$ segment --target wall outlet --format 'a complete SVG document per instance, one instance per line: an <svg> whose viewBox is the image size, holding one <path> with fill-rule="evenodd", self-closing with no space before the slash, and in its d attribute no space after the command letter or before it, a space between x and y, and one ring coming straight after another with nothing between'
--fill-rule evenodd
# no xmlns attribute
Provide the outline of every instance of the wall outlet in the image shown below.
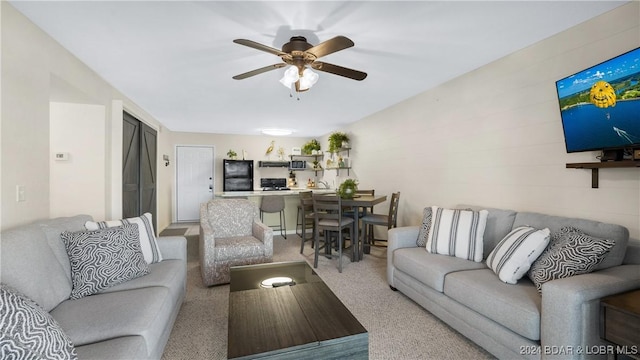
<svg viewBox="0 0 640 360"><path fill-rule="evenodd" d="M16 188L16 201L18 202L22 202L26 201L26 187L23 185L17 185Z"/></svg>

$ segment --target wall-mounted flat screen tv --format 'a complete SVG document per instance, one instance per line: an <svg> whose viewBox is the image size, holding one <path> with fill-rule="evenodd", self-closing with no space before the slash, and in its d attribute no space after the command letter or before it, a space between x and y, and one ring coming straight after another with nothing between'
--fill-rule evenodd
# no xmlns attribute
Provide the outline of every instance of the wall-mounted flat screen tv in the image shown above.
<svg viewBox="0 0 640 360"><path fill-rule="evenodd" d="M564 133L567 153L587 151L640 148L640 47L614 58L557 81L556 86Z"/></svg>

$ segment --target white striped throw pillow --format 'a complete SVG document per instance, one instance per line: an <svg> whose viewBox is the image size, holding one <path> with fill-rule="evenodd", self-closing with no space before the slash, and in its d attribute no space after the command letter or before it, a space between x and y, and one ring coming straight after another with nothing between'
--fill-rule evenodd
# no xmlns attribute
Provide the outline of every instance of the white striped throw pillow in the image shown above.
<svg viewBox="0 0 640 360"><path fill-rule="evenodd" d="M432 206L432 214L431 225L426 246L426 250L431 253L453 256L477 262L481 262L483 258L483 238L488 212L487 210L476 211L447 209L436 206Z"/></svg>
<svg viewBox="0 0 640 360"><path fill-rule="evenodd" d="M530 269L531 265L541 254L547 246L550 240L550 230L547 228L541 230L526 226L522 226L514 229L501 240L492 251L487 258L486 263L498 276L504 283L515 284Z"/></svg>
<svg viewBox="0 0 640 360"><path fill-rule="evenodd" d="M162 261L162 256L158 247L152 223L152 216L150 213L146 213L139 217L116 220L96 222L88 221L84 224L87 230L95 230L121 226L128 224L137 224L139 232L140 245L145 261L149 264Z"/></svg>

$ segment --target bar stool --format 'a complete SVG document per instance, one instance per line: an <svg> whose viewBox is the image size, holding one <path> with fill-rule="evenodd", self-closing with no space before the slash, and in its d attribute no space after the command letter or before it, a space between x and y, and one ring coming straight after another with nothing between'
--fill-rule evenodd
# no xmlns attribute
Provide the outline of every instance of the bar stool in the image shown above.
<svg viewBox="0 0 640 360"><path fill-rule="evenodd" d="M336 195L323 195L313 194L313 209L315 222L314 237L315 246L314 261L314 268L317 268L320 248L319 244L320 238L320 231L324 231L324 248L326 257L337 257L331 253L331 239L334 235L337 241L338 259L338 269L341 274L342 270L343 230L348 229L350 238L353 239L354 227L356 223L353 218L344 217L342 213L342 199ZM358 250L352 246L352 262L354 258L354 252Z"/></svg>
<svg viewBox="0 0 640 360"><path fill-rule="evenodd" d="M368 245L375 246L375 242L376 240L373 235L373 226L387 226L387 229L395 228L397 225L397 214L400 195L400 191L392 194L391 200L390 202L388 215L376 214L371 213L366 215L361 218L363 230L363 245L368 243ZM371 236L368 236L368 230L371 225ZM377 240L379 241L386 242L386 240ZM385 246L384 244L379 246Z"/></svg>
<svg viewBox="0 0 640 360"><path fill-rule="evenodd" d="M286 222L284 209L285 207L285 202L284 195L266 195L262 197L260 208L260 218L263 223L263 213L279 213L279 217L280 221L279 228L274 225L269 225L276 230L280 229L280 233L286 240Z"/></svg>
<svg viewBox="0 0 640 360"><path fill-rule="evenodd" d="M315 229L315 225L313 211L313 195L312 191L303 191L299 193L300 201L298 205L297 221L296 228L296 232L301 238L301 246L300 253L302 254L304 249L304 245L306 241L313 240L313 231ZM310 224L311 226L312 232L310 237L306 238L307 228ZM311 243L312 249L314 246L313 241ZM298 229L299 227L301 230L298 234Z"/></svg>

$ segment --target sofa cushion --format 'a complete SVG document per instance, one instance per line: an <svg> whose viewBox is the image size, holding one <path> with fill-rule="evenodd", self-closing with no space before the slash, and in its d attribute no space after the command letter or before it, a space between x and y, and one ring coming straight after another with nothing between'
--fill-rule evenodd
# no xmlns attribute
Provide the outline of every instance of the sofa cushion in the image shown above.
<svg viewBox="0 0 640 360"><path fill-rule="evenodd" d="M484 316L494 321L516 333L533 341L540 340L540 326L541 298L537 292L535 286L526 278L521 279L515 286L499 281L490 269L477 270L463 271L451 273L446 276L444 288L444 294Z"/></svg>
<svg viewBox="0 0 640 360"><path fill-rule="evenodd" d="M92 295L76 300L67 300L51 311L51 315L56 319L77 347L105 340L128 336L138 335L144 338L147 351L151 351L156 348L162 337L165 327L171 324L171 319L174 306L170 298L168 289L164 287L149 287L139 289Z"/></svg>
<svg viewBox="0 0 640 360"><path fill-rule="evenodd" d="M71 266L73 287L70 298L77 299L93 294L108 287L149 273L149 268L143 257L138 236L138 224L130 224L120 227L110 228L93 231L63 232L61 236L67 248Z"/></svg>
<svg viewBox="0 0 640 360"><path fill-rule="evenodd" d="M615 244L612 240L598 238L587 235L575 228L567 227L553 234L551 241L548 247L533 264L527 275L533 282L541 293L543 283L556 279L565 278L576 275L588 273L594 270L603 259L606 254Z"/></svg>
<svg viewBox="0 0 640 360"><path fill-rule="evenodd" d="M399 270L415 278L424 284L437 291L442 292L444 288L445 276L453 272L474 269L485 269L486 265L483 263L475 262L445 255L433 254L420 247L409 247L397 249L392 253L394 266Z"/></svg>
<svg viewBox="0 0 640 360"><path fill-rule="evenodd" d="M497 245L487 258L487 264L498 276L503 281L510 284L516 284L519 279L529 270L531 265L540 255L544 250L549 242L550 238L549 228L541 229L541 230L530 227L521 226L514 229Z"/></svg>
<svg viewBox="0 0 640 360"><path fill-rule="evenodd" d="M68 273L62 265L49 245L44 231L39 225L33 224L2 232L0 239L0 274L1 282L14 288L37 303L48 312L61 302L69 298L72 288Z"/></svg>
<svg viewBox="0 0 640 360"><path fill-rule="evenodd" d="M145 261L149 264L162 261L162 256L159 250L153 227L152 216L149 212L142 215L142 216L118 220L105 221L97 222L89 221L85 223L86 230L95 230L121 226L127 224L137 224L138 226L140 246L144 255Z"/></svg>
<svg viewBox="0 0 640 360"><path fill-rule="evenodd" d="M91 216L87 215L75 215L77 216L66 217L62 217L44 220L37 223L43 230L46 236L48 243L61 266L64 269L67 276L70 292L71 286L71 272L69 260L66 247L60 236L62 232L67 231L73 232L78 231L85 230L84 224L88 221L92 220Z"/></svg>
<svg viewBox="0 0 640 360"><path fill-rule="evenodd" d="M149 287L158 286L163 286L168 288L170 292L175 304L182 301L186 287L186 270L185 263L180 260L165 260L161 262L149 265L149 274L104 289L99 293L105 293Z"/></svg>
<svg viewBox="0 0 640 360"><path fill-rule="evenodd" d="M594 270L599 270L622 264L629 239L629 233L628 228L618 225L583 219L556 216L526 212L519 212L516 216L513 226L530 226L538 228L543 228L548 227L552 234L560 230L565 227L574 227L589 235L594 237L613 240L615 243L601 263L596 266Z"/></svg>
<svg viewBox="0 0 640 360"><path fill-rule="evenodd" d="M478 262L481 262L483 258L483 238L488 211L484 210L479 211L448 209L432 206L432 220L426 247L427 251L437 254L449 255Z"/></svg>
<svg viewBox="0 0 640 360"><path fill-rule="evenodd" d="M0 314L0 350L3 359L77 359L77 353L72 342L52 316L33 301L22 294L4 284L0 284L0 303L2 307Z"/></svg>
<svg viewBox="0 0 640 360"><path fill-rule="evenodd" d="M488 209L487 221L483 238L483 253L487 256L504 237L514 228L513 224L516 216L516 212L512 210L508 210L489 208Z"/></svg>
<svg viewBox="0 0 640 360"><path fill-rule="evenodd" d="M76 347L79 359L119 360L126 359L144 359L149 357L144 338L141 336L125 336L106 340L91 344Z"/></svg>

